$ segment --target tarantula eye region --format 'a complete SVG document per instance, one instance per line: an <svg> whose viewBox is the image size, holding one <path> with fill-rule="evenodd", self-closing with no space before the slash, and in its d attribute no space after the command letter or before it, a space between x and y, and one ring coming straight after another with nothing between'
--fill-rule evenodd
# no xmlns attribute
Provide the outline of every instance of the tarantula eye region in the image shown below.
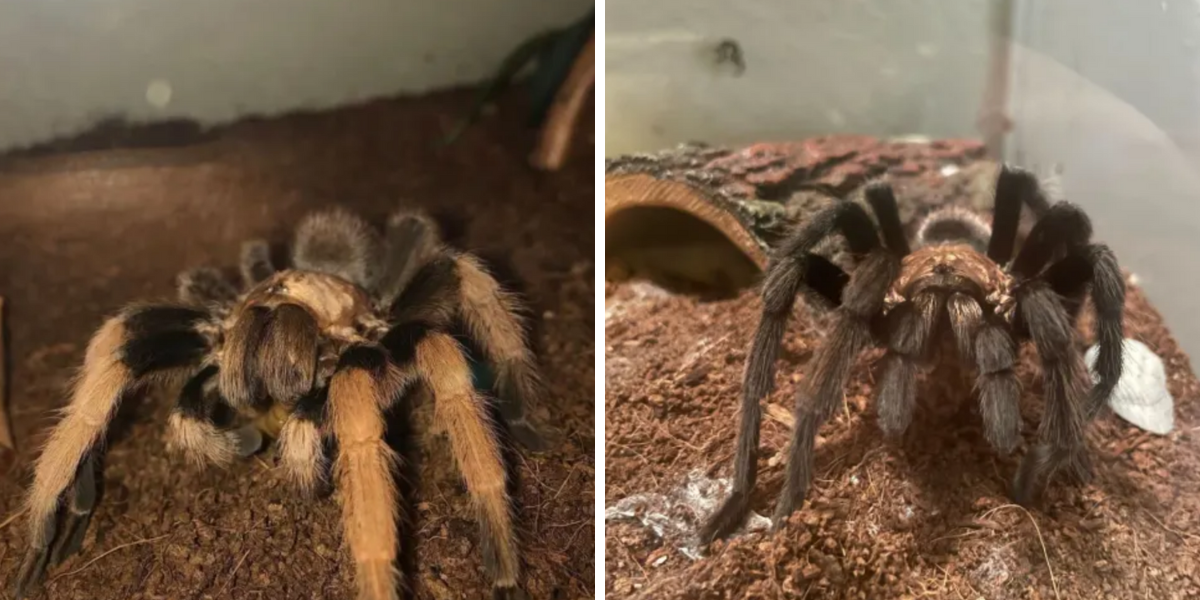
<svg viewBox="0 0 1200 600"><path fill-rule="evenodd" d="M986 299L986 295L980 285L975 281L952 271L948 266L940 265L935 269L933 274L915 280L900 294L906 298L911 298L926 292L936 292L942 294L948 294L954 292L967 294L977 301Z"/></svg>

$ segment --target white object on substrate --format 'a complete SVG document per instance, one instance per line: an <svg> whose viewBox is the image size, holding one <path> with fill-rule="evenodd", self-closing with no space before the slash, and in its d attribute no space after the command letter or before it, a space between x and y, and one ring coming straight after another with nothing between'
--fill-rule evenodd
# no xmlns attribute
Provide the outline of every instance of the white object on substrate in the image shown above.
<svg viewBox="0 0 1200 600"><path fill-rule="evenodd" d="M682 554L693 560L701 559L702 553L696 534L697 526L712 513L729 493L730 483L729 478L711 479L701 470L694 470L688 474L682 486L673 489L666 494L645 493L632 495L622 499L605 511L605 520L635 520L653 531L656 536L665 541L676 545ZM732 538L745 533L769 530L770 520L752 511L745 525Z"/></svg>
<svg viewBox="0 0 1200 600"><path fill-rule="evenodd" d="M1166 374L1162 359L1143 343L1132 339L1125 339L1123 345L1123 365L1122 374L1109 400L1110 408L1125 420L1147 431L1161 435L1167 435L1174 427L1174 401L1166 385ZM1085 361L1092 376L1096 378L1095 366L1098 355L1098 347L1094 345L1085 352Z"/></svg>

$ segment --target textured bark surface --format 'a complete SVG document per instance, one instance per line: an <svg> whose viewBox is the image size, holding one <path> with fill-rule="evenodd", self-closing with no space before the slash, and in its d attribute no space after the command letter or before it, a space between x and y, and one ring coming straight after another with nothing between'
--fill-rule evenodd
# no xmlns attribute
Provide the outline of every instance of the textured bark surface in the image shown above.
<svg viewBox="0 0 1200 600"><path fill-rule="evenodd" d="M990 203L988 177L979 177L980 171L994 171L995 166L985 159L982 143L969 140L884 140L863 136L828 136L798 142L757 144L734 149L692 144L657 153L622 156L606 161L606 218L634 207L665 206L688 212L718 228L760 267L765 263L765 252L786 228L832 199L853 197L868 182L885 177L893 183L901 197L914 188L930 196L920 204L906 203L901 217L911 223L914 210L928 210L965 194L979 199L973 202Z"/></svg>

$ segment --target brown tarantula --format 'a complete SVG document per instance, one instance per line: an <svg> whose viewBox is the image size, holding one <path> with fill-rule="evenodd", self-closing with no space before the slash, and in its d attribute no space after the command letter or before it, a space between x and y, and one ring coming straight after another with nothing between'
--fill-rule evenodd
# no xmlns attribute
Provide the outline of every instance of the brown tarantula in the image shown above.
<svg viewBox="0 0 1200 600"><path fill-rule="evenodd" d="M356 216L337 209L310 214L297 228L289 269L275 270L265 241L248 242L242 247L242 291L215 269L201 267L179 277L179 303L128 306L102 325L90 342L68 406L38 460L28 500L30 547L15 585L19 599L41 578L46 567L79 550L95 503L97 466L108 427L124 395L173 375L187 379L168 422L172 444L200 463L225 463L247 452L236 428L277 438L279 459L290 478L306 492L325 487L328 469L340 494L345 540L356 565L359 598L377 600L397 598L398 503L394 472L399 457L385 441L385 414L411 386L422 382L434 397L434 416L445 428L481 525L485 563L499 596L516 589L520 560L503 450L485 398L475 388L467 355L451 333L462 331L485 355L495 373L500 415L513 436L528 446L540 441L525 419L523 406L540 395L541 388L513 295L503 290L475 257L444 247L433 221L419 213L399 212L390 217L383 235Z"/></svg>
<svg viewBox="0 0 1200 600"><path fill-rule="evenodd" d="M1122 373L1124 283L1114 254L1104 245L1091 243L1091 223L1080 207L1062 200L1050 205L1032 174L1005 166L998 177L991 225L964 209L942 209L929 215L919 229L915 251L909 248L890 186L875 183L866 189L866 199L878 219L878 228L861 205L845 200L817 214L782 241L769 262L762 293L763 313L751 347L746 370L732 494L700 529L703 543L731 534L745 519L756 477L761 399L772 390L777 354L795 298L800 292L835 308L833 327L824 346L817 350L798 395L784 487L772 519L775 530L803 503L812 475L814 443L818 428L836 410L855 357L872 342L886 347L876 400L880 429L890 436L904 432L912 418L918 370L934 362L943 339L978 370L976 387L987 441L999 452L1011 453L1020 438L1019 384L1013 370L1017 355L1016 341L1031 339L1040 358L1046 404L1037 443L1025 456L1012 485L1012 496L1019 504L1030 504L1058 472L1085 482L1091 473L1084 437L1085 424L1102 409ZM1089 287L1096 314L1095 325L1099 346L1098 379L1088 395L1088 375L1076 342L1074 325ZM850 274L813 252L818 243L840 232L857 264ZM1028 205L1037 219L1014 260L1022 204Z"/></svg>

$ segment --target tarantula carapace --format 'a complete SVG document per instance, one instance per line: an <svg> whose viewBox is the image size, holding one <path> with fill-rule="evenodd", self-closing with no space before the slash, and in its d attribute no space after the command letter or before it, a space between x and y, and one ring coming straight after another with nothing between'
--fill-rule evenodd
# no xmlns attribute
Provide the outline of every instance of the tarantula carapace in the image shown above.
<svg viewBox="0 0 1200 600"><path fill-rule="evenodd" d="M732 494L700 529L703 543L731 534L745 519L756 477L761 401L772 389L778 351L796 296L800 293L835 308L833 326L823 346L814 353L797 399L785 481L773 518L776 529L802 504L812 477L814 443L818 428L836 410L856 355L873 343L885 347L875 399L880 429L893 436L906 430L915 407L917 372L936 361L942 340L977 370L976 387L986 440L999 452L1012 452L1020 438L1019 384L1014 372L1018 341L1031 340L1041 361L1045 407L1036 443L1023 458L1010 492L1018 503L1031 504L1055 475L1062 473L1083 481L1091 475L1084 437L1085 424L1102 409L1122 373L1124 283L1116 259L1107 246L1091 243L1091 222L1078 206L1061 200L1050 205L1033 175L1007 166L1000 169L991 224L966 210L954 208L932 212L919 227L914 250L909 247L890 186L871 184L864 194L879 224L858 204L845 200L813 216L780 243L769 262L762 291L763 313L749 353L745 376ZM1076 341L1075 322L1090 287L1099 351L1096 382L1088 392L1089 377ZM856 264L849 274L813 250L835 233L842 235ZM1028 206L1037 220L1014 258L1022 205Z"/></svg>
<svg viewBox="0 0 1200 600"><path fill-rule="evenodd" d="M398 502L394 477L397 455L385 441L385 414L410 386L423 382L435 400L434 416L444 427L480 521L485 563L498 591L516 587L520 561L502 446L486 398L476 389L467 353L452 334L463 333L485 355L495 374L500 415L514 437L528 446L540 441L525 419L523 405L537 398L541 388L513 295L503 289L475 257L444 247L433 221L418 212L397 212L381 234L360 218L340 209L312 213L297 228L289 268L276 270L265 241L247 242L242 250L243 289L239 290L215 268L188 270L179 277L180 303L129 306L105 322L90 341L69 403L37 462L28 501L30 547L16 584L18 599L40 578L47 565L79 550L96 499L95 473L106 432L123 396L153 382L179 375L186 381L168 422L172 444L198 462L225 463L239 453L238 426L247 422L278 441L278 456L288 476L305 491L323 488L329 469L342 507L344 538L357 567L359 598L376 600L397 598Z"/></svg>

